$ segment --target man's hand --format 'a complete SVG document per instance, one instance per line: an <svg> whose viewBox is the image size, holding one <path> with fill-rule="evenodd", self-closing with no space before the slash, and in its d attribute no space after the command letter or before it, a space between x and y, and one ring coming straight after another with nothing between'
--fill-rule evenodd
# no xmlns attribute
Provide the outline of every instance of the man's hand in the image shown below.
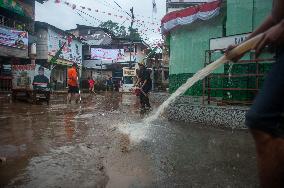
<svg viewBox="0 0 284 188"><path fill-rule="evenodd" d="M262 50L266 45L279 46L283 46L284 42L284 23L283 21L281 22L267 30L264 34L262 38L253 48L256 52L256 57L260 54Z"/></svg>
<svg viewBox="0 0 284 188"><path fill-rule="evenodd" d="M231 50L232 50L239 45L229 45L225 51L225 55L228 56ZM230 60L234 62L236 62L243 57L244 54L240 54L242 55L239 55L231 59Z"/></svg>

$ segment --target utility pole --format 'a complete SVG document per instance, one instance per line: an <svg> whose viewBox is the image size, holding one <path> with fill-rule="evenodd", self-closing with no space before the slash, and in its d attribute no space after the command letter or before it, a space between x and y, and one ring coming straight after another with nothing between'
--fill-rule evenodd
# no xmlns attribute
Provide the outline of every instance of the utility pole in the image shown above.
<svg viewBox="0 0 284 188"><path fill-rule="evenodd" d="M133 35L132 37L133 30L133 26L134 20L135 19L133 7L130 9L131 15L128 15L131 17L131 21L130 34L130 60L129 67L131 67L132 61L132 51L133 39L132 41L133 37L132 39Z"/></svg>
<svg viewBox="0 0 284 188"><path fill-rule="evenodd" d="M130 60L129 67L131 67L132 55L132 47L133 43L132 36L133 25L135 17L134 15L134 11L133 7L130 9L130 13L132 14L127 13L129 12L124 11L131 19L130 34L129 41L130 39ZM121 10L122 8L115 0L114 2Z"/></svg>

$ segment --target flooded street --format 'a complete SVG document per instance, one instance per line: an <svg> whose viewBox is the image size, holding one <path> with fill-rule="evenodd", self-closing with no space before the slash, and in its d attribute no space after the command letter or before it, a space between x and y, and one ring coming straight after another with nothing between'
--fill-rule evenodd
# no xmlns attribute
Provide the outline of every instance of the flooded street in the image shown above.
<svg viewBox="0 0 284 188"><path fill-rule="evenodd" d="M91 96L84 96L82 104L66 104L63 96L52 97L50 106L44 104L33 105L23 102L9 103L2 99L0 107L0 156L3 160L0 165L0 187L254 187L258 187L255 151L253 140L247 130L222 129L193 124L176 122L170 122L162 118L150 124L146 124L143 120L147 115L139 113L139 102L135 96L116 93L105 93ZM159 105L155 104L153 112Z"/></svg>

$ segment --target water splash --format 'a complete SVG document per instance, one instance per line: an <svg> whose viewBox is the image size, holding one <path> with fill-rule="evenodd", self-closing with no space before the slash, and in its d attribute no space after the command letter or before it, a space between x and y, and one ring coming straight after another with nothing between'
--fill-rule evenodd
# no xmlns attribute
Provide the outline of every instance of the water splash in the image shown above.
<svg viewBox="0 0 284 188"><path fill-rule="evenodd" d="M228 85L226 85L230 88L232 85L232 71L234 63L231 61L229 61L228 77ZM228 98L231 99L232 99L233 96L232 95L230 91L228 91L227 94Z"/></svg>
<svg viewBox="0 0 284 188"><path fill-rule="evenodd" d="M146 124L147 123L148 124L157 119L165 110L169 105L171 103L175 101L178 96L184 93L198 81L203 79L216 69L221 65L228 61L228 59L224 56L221 57L214 62L208 65L199 71L197 73L187 80L187 82L185 83L180 87L157 109L156 113L144 120Z"/></svg>
<svg viewBox="0 0 284 188"><path fill-rule="evenodd" d="M182 94L193 85L198 81L206 77L207 76L214 70L224 63L235 57L237 57L254 48L255 44L256 44L261 40L263 39L264 35L262 33L244 42L236 47L230 51L230 53L225 56L223 56L199 71L192 77L187 80L187 82L180 87L160 106L155 114L145 119L145 123L150 123L159 117L164 111L168 106L171 103L180 95Z"/></svg>

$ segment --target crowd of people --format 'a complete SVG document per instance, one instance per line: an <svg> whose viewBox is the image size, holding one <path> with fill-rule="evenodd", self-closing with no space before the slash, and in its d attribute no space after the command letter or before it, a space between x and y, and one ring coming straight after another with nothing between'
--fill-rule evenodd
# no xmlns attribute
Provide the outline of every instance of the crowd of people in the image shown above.
<svg viewBox="0 0 284 188"><path fill-rule="evenodd" d="M141 111L150 110L151 110L151 106L149 100L149 94L152 88L152 81L150 72L146 67L143 61L139 63L138 62L139 69L137 69L136 74L137 80L133 87L134 87L133 90L137 91L136 95L139 96L140 102L140 107ZM77 70L77 65L74 63L71 68L69 68L67 73L68 75L68 91L67 102L71 104L71 99L74 98L77 104L80 96L78 71ZM104 85L105 91L118 91L121 86L121 84L119 80L115 80L110 76L105 80ZM95 94L95 88L96 84L99 84L92 78L94 77L89 76L88 79L88 87L89 93L91 93Z"/></svg>

